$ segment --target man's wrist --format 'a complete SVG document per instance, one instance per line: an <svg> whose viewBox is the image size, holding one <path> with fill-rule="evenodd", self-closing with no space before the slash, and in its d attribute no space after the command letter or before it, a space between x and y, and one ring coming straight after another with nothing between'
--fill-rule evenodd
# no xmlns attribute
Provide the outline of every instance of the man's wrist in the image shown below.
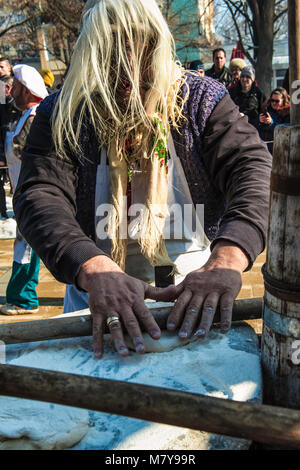
<svg viewBox="0 0 300 470"><path fill-rule="evenodd" d="M249 259L244 250L234 243L230 241L226 240L219 240L215 245L213 249L210 257L206 265L213 267L221 267L229 269L233 269L237 270L241 272L245 271L249 264Z"/></svg>
<svg viewBox="0 0 300 470"><path fill-rule="evenodd" d="M91 281L91 277L95 274L99 273L112 272L122 272L121 268L113 261L108 256L104 255L98 255L88 260L82 264L79 271L76 279L76 283L80 289L84 290L88 292Z"/></svg>

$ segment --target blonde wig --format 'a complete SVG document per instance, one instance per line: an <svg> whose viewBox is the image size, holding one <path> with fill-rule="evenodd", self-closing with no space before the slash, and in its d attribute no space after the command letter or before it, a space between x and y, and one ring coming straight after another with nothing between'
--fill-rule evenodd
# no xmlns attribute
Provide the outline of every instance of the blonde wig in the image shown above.
<svg viewBox="0 0 300 470"><path fill-rule="evenodd" d="M54 139L58 154L67 158L67 148L80 157L80 147L79 140L83 117L87 114L96 133L99 145L107 147L110 166L110 178L113 204L116 214L109 224L108 231L112 240L112 257L123 268L125 263L127 239L120 238L119 227L124 217L121 212L122 200L126 194L128 170L137 165L144 172L147 185L144 203L146 209L141 215L141 234L139 240L142 252L153 266L167 264L172 264L168 256L163 239L163 229L166 210L157 210L156 207L165 207L167 200L167 177L165 168L161 168L155 151L157 142L165 141L171 125L178 128L183 115L183 101L180 97L179 89L185 79L182 67L175 62L174 43L172 36L155 0L90 0L83 9L81 33L75 46L69 70L55 108L52 122ZM162 120L162 125L155 124L154 114L158 112Z"/></svg>
<svg viewBox="0 0 300 470"><path fill-rule="evenodd" d="M86 3L82 16L82 27L80 35L75 46L70 66L64 85L58 99L53 117L53 132L56 149L60 155L66 156L66 146L79 153L79 134L84 114L87 110L100 144L109 146L111 139L116 138L119 157L126 157L123 150L129 135L134 151L131 158L137 158L141 145L153 147L153 140L148 138L155 133L160 137L160 129L153 125L152 114L158 109L163 117L165 129L169 130L169 123L176 127L182 115L182 103L177 95L178 82L183 72L174 59L174 40L155 0L91 0ZM152 148L147 148L147 158L152 157Z"/></svg>

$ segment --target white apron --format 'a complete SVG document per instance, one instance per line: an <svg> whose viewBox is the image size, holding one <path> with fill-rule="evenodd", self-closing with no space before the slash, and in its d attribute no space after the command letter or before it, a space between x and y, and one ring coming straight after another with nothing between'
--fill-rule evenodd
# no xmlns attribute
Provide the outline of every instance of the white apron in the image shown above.
<svg viewBox="0 0 300 470"><path fill-rule="evenodd" d="M15 154L13 148L13 138L19 134L25 124L28 117L36 114L36 109L39 105L35 105L27 110L21 117L16 125L15 130L6 132L5 147L5 154L7 162L9 174L10 179L12 187L12 192L14 193L16 188L20 172L21 164L21 160ZM14 245L14 253L13 260L20 264L26 264L30 263L31 258L32 250L26 241L22 236L18 229Z"/></svg>
<svg viewBox="0 0 300 470"><path fill-rule="evenodd" d="M6 131L5 146L5 154L7 162L9 174L10 179L13 193L14 193L16 188L20 172L21 162L20 158L16 156L14 152L12 142L13 144L13 138L20 134L25 123L29 116L35 116L38 105L34 105L34 106L30 108L22 115L17 124L15 129L10 131Z"/></svg>
<svg viewBox="0 0 300 470"><path fill-rule="evenodd" d="M192 231L185 222L184 218L178 219L178 214L171 213L166 222L169 226L171 234L179 230L178 220L181 220L181 228L184 235L181 239L171 238L165 241L167 250L171 260L175 263L179 274L175 280L176 285L182 281L188 273L203 266L210 256L209 241L205 235L203 226L196 213L190 192L179 157L177 155L171 134L168 141L168 147L170 158L168 164L168 208L176 204L182 208L186 205L191 213L191 219L193 228L197 227L197 230ZM108 160L106 150L101 148L101 159L97 169L95 200L95 220L96 234L99 233L97 229L98 225L104 218L104 210L106 204L109 208L110 196L110 180ZM126 265L125 272L132 276L150 283L154 283L154 269L141 253L140 248L136 240L129 239L127 249ZM73 286L67 285L64 303L64 313L87 308L88 294L80 291ZM143 177L135 173L132 177L131 192L131 205L140 202L139 191L143 191ZM101 240L96 235L96 245L103 251L109 255L111 244L109 239Z"/></svg>

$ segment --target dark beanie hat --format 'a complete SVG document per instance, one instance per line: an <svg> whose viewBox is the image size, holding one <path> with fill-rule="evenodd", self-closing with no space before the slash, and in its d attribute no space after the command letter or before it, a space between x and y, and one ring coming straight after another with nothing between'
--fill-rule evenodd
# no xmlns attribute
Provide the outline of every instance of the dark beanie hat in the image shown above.
<svg viewBox="0 0 300 470"><path fill-rule="evenodd" d="M255 79L255 73L254 69L250 66L247 66L243 68L241 72L241 76L247 76L251 78L253 82Z"/></svg>
<svg viewBox="0 0 300 470"><path fill-rule="evenodd" d="M190 63L190 70L193 70L204 69L204 63L200 60L195 60L191 62Z"/></svg>

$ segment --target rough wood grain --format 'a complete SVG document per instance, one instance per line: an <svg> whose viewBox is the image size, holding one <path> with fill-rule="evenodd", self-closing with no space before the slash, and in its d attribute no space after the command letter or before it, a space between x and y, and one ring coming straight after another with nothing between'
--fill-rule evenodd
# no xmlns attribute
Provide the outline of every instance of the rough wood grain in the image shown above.
<svg viewBox="0 0 300 470"><path fill-rule="evenodd" d="M283 444L300 450L300 411L291 410L250 403L238 402L168 389L105 379L97 378L11 365L0 365L0 384L1 394L5 395L50 402L114 414L161 423L236 437L274 444Z"/></svg>
<svg viewBox="0 0 300 470"><path fill-rule="evenodd" d="M270 201L269 231L266 264L266 271L274 280L281 281L281 286L285 286L285 292L291 292L291 286L300 285L300 196L289 194L289 184L291 180L286 179L284 190L273 188L271 192ZM264 375L264 402L270 404L293 408L300 408L300 365L292 361L293 344L296 340L290 333L280 334L276 329L276 325L271 326L264 321L262 339L262 360ZM284 125L276 128L272 173L281 177L282 182L287 178L299 178L299 188L300 186L300 126L292 126ZM277 314L289 321L288 319L300 319L300 302L283 300L279 292L268 292L267 283L264 301L265 306L270 309Z"/></svg>
<svg viewBox="0 0 300 470"><path fill-rule="evenodd" d="M92 334L92 319L89 309L81 311L41 320L4 324L0 325L0 340L7 344L13 344L26 342L41 341L51 339L57 339L70 337L89 336ZM252 299L243 299L235 301L233 312L233 320L238 321L262 318L262 298L254 298ZM153 305L147 304L151 311L160 328L165 330L166 326L166 321L172 307L173 303L159 303L153 302ZM216 312L214 323L220 322L220 313Z"/></svg>

